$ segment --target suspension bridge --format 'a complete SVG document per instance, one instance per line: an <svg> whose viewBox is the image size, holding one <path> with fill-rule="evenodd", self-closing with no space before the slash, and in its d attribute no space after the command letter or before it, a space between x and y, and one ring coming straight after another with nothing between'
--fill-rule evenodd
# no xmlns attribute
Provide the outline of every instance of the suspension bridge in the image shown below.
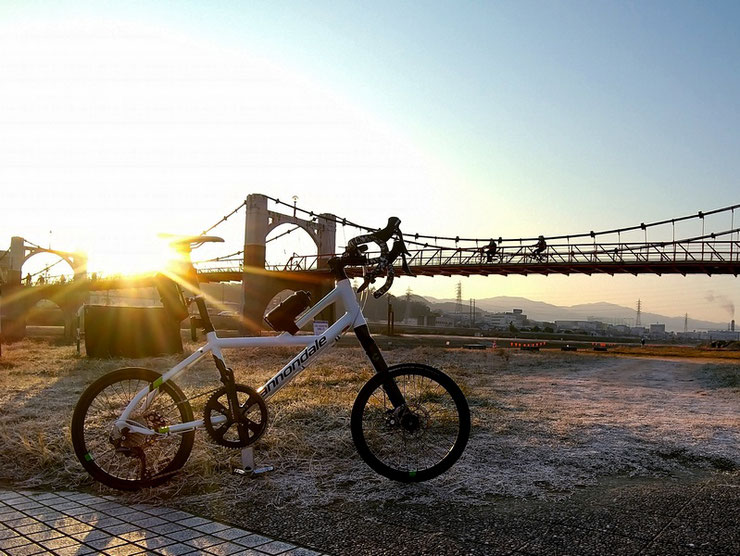
<svg viewBox="0 0 740 556"><path fill-rule="evenodd" d="M735 226L735 212L740 209L740 204L669 219L620 228L567 235L511 238L441 236L404 232L409 252L408 265L415 276L434 276L592 274L670 274L737 275L740 271L740 227ZM337 227L355 229L359 235L376 229L330 213L318 213L263 194L251 194L239 205L201 233L214 235L222 224L235 217L245 218L244 242L237 251L207 260L194 261L201 282L241 282L243 291L243 321L254 331L260 328L265 305L279 292L286 289L308 289L317 298L331 287L327 262L330 258L341 253L344 247L336 245ZM87 273L87 261L84 255L51 250L15 236L8 251L0 251L0 278L6 290L26 290L15 312L20 314L41 299L50 299L71 311L83 303L86 292L152 285L149 277L90 278ZM72 268L73 277L60 284L58 279L45 280L43 284L21 279L23 262L42 252L56 254ZM267 245L300 229L306 232L316 246L316 252L292 256L279 264L266 262ZM271 237L273 231L285 224L291 228ZM360 276L363 269L348 269L349 275ZM404 275L399 267L396 274Z"/></svg>

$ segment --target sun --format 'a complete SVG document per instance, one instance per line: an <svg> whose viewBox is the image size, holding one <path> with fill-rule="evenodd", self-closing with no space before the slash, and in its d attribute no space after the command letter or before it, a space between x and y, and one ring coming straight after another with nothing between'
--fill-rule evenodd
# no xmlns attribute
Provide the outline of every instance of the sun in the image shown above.
<svg viewBox="0 0 740 556"><path fill-rule="evenodd" d="M128 277L152 274L165 270L170 262L177 256L164 241L150 241L152 242L114 246L109 246L102 252L91 252L89 259L89 273L96 273L99 277L114 276L124 276Z"/></svg>

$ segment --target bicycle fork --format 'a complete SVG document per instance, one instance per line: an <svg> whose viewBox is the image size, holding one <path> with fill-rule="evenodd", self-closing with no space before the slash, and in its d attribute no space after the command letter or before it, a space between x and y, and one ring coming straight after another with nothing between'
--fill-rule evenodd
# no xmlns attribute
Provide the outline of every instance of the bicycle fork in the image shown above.
<svg viewBox="0 0 740 556"><path fill-rule="evenodd" d="M367 325L362 325L354 329L356 335L359 341L377 374L381 376L382 385L390 401L395 409L405 405L405 399L397 384L390 375L387 364L375 341L370 334Z"/></svg>

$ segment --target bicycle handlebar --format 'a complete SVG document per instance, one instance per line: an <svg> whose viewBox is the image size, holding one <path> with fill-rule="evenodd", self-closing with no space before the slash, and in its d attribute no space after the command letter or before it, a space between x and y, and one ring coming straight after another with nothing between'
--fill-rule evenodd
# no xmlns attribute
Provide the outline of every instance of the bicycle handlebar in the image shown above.
<svg viewBox="0 0 740 556"><path fill-rule="evenodd" d="M375 232L358 236L349 240L345 253L341 257L342 266L359 266L376 265L365 274L363 283L358 289L359 293L375 282L376 278L382 275L386 275L386 281L380 288L373 293L374 298L378 298L385 294L392 286L395 274L393 264L398 257L402 256L402 268L407 275L414 276L407 264L406 257L409 253L405 245L400 227L401 220L396 217L389 217L386 227ZM363 253L368 250L366 244L371 242L376 243L380 249L380 256L369 259ZM387 243L391 239L395 239L392 247L389 251Z"/></svg>

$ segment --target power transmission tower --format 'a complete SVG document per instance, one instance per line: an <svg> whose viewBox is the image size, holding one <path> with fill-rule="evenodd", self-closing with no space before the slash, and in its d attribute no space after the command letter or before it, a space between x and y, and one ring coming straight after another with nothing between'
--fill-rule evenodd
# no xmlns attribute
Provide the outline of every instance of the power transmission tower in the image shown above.
<svg viewBox="0 0 740 556"><path fill-rule="evenodd" d="M684 333L687 333L688 331L688 313L685 313L684 328Z"/></svg>
<svg viewBox="0 0 740 556"><path fill-rule="evenodd" d="M642 300L638 299L637 304L636 327L637 326L641 326L641 301Z"/></svg>

